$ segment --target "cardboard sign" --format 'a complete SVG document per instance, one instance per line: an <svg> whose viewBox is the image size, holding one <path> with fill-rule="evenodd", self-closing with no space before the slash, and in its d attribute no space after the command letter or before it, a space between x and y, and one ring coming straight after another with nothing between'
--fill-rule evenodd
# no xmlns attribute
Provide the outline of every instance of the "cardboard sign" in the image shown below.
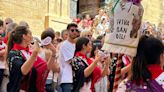
<svg viewBox="0 0 164 92"><path fill-rule="evenodd" d="M138 14L139 10L139 7L130 2L125 2L127 3L122 4L119 2L115 8L114 13L114 21L113 30L111 30L111 32L106 35L105 39L105 43L103 47L104 50L107 50L114 53L119 53L128 55L133 56L135 56L136 52L136 50L138 43L140 35L139 35L140 33L139 28L140 30L140 25L136 24L139 22L137 21L141 21Z"/></svg>

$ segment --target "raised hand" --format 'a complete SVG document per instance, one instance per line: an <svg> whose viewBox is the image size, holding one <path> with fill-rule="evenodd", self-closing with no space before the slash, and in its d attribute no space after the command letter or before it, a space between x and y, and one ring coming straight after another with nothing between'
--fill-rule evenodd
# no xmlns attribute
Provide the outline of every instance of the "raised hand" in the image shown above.
<svg viewBox="0 0 164 92"><path fill-rule="evenodd" d="M40 47L38 43L38 42L35 41L34 44L34 48L32 52L39 53L40 49Z"/></svg>
<svg viewBox="0 0 164 92"><path fill-rule="evenodd" d="M96 62L100 61L99 62L102 61L104 57L102 53L100 52L102 51L97 51L95 55L95 61L98 61Z"/></svg>
<svg viewBox="0 0 164 92"><path fill-rule="evenodd" d="M109 66L111 63L111 58L108 56L104 59L105 65Z"/></svg>
<svg viewBox="0 0 164 92"><path fill-rule="evenodd" d="M49 49L54 53L56 53L56 49L54 45L51 43L48 45L47 46L48 50Z"/></svg>

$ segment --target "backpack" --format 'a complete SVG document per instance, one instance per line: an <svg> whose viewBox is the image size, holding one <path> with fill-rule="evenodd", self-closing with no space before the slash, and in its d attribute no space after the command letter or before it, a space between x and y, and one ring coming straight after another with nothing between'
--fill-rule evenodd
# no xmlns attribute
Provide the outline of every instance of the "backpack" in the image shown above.
<svg viewBox="0 0 164 92"><path fill-rule="evenodd" d="M26 92L45 92L45 88L44 90L46 80L49 72L47 65L47 62L46 62L42 59L39 57L38 56L34 64L33 65L32 69L29 74L24 77L22 83L22 87L20 87L24 90L26 90ZM23 53L21 50L23 57L26 57L24 53L23 55L24 51Z"/></svg>
<svg viewBox="0 0 164 92"><path fill-rule="evenodd" d="M84 69L88 67L89 66L85 63L84 59L80 58L82 57L75 56L75 58L74 56L70 64L72 66L73 74L73 88L72 92L79 92L80 88L83 87L84 83L85 82L89 82L91 79L91 74L89 77L85 78L84 75Z"/></svg>

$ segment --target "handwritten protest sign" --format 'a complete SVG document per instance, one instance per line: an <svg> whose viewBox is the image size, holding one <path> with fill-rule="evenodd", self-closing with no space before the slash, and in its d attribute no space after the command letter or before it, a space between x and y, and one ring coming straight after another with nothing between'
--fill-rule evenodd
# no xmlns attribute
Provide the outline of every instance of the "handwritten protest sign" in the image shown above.
<svg viewBox="0 0 164 92"><path fill-rule="evenodd" d="M114 19L113 31L112 29L111 32L106 35L105 39L105 43L103 47L103 49L107 50L114 53L119 53L126 54L131 56L135 56L136 52L136 49L138 44L140 31L139 30L140 25L136 25L137 21L139 21L138 13L139 11L139 7L135 5L131 2L128 2L124 4L126 5L121 5L121 3L118 3L116 7L115 7L113 19Z"/></svg>

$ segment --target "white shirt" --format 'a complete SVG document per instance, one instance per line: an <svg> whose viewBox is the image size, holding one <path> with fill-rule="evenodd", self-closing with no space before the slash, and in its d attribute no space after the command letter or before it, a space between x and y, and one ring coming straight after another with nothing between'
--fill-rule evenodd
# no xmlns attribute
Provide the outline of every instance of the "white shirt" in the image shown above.
<svg viewBox="0 0 164 92"><path fill-rule="evenodd" d="M60 83L73 83L72 66L71 68L71 65L69 64L69 60L73 58L75 50L75 44L72 43L67 40L65 40L61 45L59 51L59 58L61 73L60 71L61 80L60 78Z"/></svg>

